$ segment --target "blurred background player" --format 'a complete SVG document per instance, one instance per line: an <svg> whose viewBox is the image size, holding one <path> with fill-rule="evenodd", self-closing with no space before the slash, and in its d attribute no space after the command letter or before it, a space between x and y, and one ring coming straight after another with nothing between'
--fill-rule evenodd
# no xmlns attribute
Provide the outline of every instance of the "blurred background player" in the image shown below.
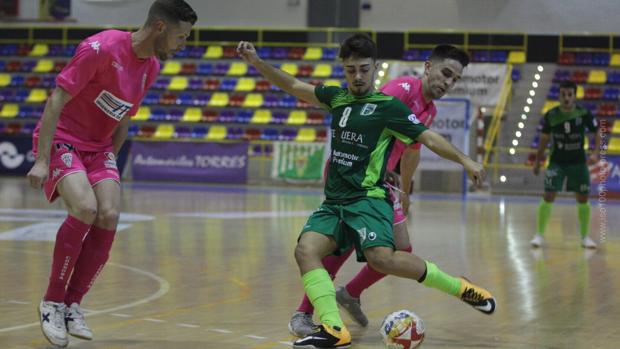
<svg viewBox="0 0 620 349"><path fill-rule="evenodd" d="M42 116L33 135L33 149L37 159L27 176L32 188L43 188L47 199L51 202L60 196L66 205L69 214L57 233L48 288L39 306L41 327L44 335L54 345L64 347L69 343L67 333L83 339L92 339L92 332L85 323L80 304L82 299L102 270L109 256L119 217L121 192L119 171L116 166L116 155L126 139L129 119L137 112L140 102L158 75L160 66L157 59L165 60L184 47L197 16L191 7L183 0L157 0L151 5L145 25L134 33L115 30L106 30L83 40L77 48L74 57L56 78L56 88L48 100Z"/></svg>
<svg viewBox="0 0 620 349"><path fill-rule="evenodd" d="M538 175L548 142L552 141L549 165L545 171L544 188L544 194L539 206L537 216L537 233L531 241L532 247L539 247L543 245L545 232L551 213L552 205L558 191L562 191L566 179L566 190L576 193L577 208L581 245L586 248L596 248L596 243L589 237L590 211L589 197L590 183L590 176L587 164L593 164L599 161L601 138L596 119L588 109L575 105L577 85L573 82L568 81L560 84L559 94L560 100L560 105L548 111L544 116L544 122L533 170L534 174ZM595 133L595 147L592 155L587 160L584 148L584 138L587 131Z"/></svg>
<svg viewBox="0 0 620 349"><path fill-rule="evenodd" d="M329 254L341 254L355 244L358 261L367 261L377 271L417 280L425 285L458 297L480 311L491 315L495 309L495 300L489 292L462 279L452 277L438 269L434 264L423 260L413 254L395 250L392 230L393 212L387 191L382 185L388 156L395 138L409 144L417 140L439 155L463 165L475 184L481 183L485 172L481 166L456 149L440 135L427 129L398 98L374 92L372 84L377 67L375 43L364 34L357 34L344 41L339 54L343 62L348 88L314 86L301 81L261 60L252 44L245 42L239 42L238 52L245 61L252 65L268 80L286 92L315 105L326 107L334 116L332 123L332 154L325 187L326 200L310 217L302 230L295 252L305 289L321 320L321 324L315 332L295 342L294 348L329 348L348 347L351 341L349 333L340 317L336 303L336 292L328 272L323 268L322 259Z"/></svg>
<svg viewBox="0 0 620 349"><path fill-rule="evenodd" d="M452 88L460 78L463 70L469 63L469 57L465 52L451 45L439 45L434 48L424 66L424 73L420 79L412 76L404 76L389 81L380 89L384 94L396 97L406 104L416 116L425 126L430 127L436 115L437 111L433 101L441 98ZM394 237L396 249L409 252L412 250L406 222L410 204L409 197L413 177L420 160L421 143L414 143L408 146L396 139L388 163L388 171L393 171L398 165L400 160L401 190L393 187L392 194L394 209ZM362 269L346 286L337 288L336 293L338 304L342 306L357 323L365 327L368 323L368 319L361 309L360 296L365 289L382 279L386 275L376 271L366 264ZM289 322L289 331L296 336L302 337L313 332L316 326L312 320L314 309L308 298L305 294L303 300ZM352 252L351 250L340 256L328 256L324 258L323 263L326 269L333 278Z"/></svg>

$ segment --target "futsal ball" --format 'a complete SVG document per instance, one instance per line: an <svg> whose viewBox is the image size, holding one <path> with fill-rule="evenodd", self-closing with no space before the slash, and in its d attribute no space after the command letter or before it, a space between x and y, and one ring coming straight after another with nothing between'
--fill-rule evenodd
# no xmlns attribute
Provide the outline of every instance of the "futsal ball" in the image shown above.
<svg viewBox="0 0 620 349"><path fill-rule="evenodd" d="M424 326L421 318L411 311L405 310L400 310L387 315L382 324L380 331L386 346L390 349L412 349L417 348L424 341Z"/></svg>

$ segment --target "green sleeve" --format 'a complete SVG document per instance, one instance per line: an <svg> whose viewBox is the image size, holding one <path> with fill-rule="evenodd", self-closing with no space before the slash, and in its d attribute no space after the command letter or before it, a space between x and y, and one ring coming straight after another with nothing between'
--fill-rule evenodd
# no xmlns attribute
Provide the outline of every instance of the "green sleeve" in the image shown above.
<svg viewBox="0 0 620 349"><path fill-rule="evenodd" d="M546 134L550 134L551 132L551 127L549 119L550 119L550 111L548 111L543 117L543 126L541 132L541 133Z"/></svg>
<svg viewBox="0 0 620 349"><path fill-rule="evenodd" d="M327 109L331 111L332 107L332 101L336 95L342 93L343 89L335 86L329 86L319 85L315 87L314 92L317 98Z"/></svg>
<svg viewBox="0 0 620 349"><path fill-rule="evenodd" d="M387 122L386 127L391 134L405 144L412 144L423 132L427 130L427 127L417 119L416 115L403 103L395 97L390 104L390 109L386 112L387 118Z"/></svg>

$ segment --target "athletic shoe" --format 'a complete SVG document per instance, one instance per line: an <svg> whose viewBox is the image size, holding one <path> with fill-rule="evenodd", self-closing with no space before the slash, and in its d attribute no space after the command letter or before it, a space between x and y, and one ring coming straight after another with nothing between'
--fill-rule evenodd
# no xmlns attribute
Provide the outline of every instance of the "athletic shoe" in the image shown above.
<svg viewBox="0 0 620 349"><path fill-rule="evenodd" d="M293 335L297 337L302 338L307 336L312 333L316 332L318 326L313 322L312 318L312 314L296 311L292 316L290 321L288 325L289 332Z"/></svg>
<svg viewBox="0 0 620 349"><path fill-rule="evenodd" d="M73 303L67 310L65 316L65 320L67 331L69 334L75 337L86 340L92 340L93 335L91 329L87 325L85 321L83 313L78 303Z"/></svg>
<svg viewBox="0 0 620 349"><path fill-rule="evenodd" d="M351 344L351 335L345 327L341 328L336 326L332 327L322 323L314 332L305 337L298 340L293 343L293 348L298 349L321 349L344 348L348 348Z"/></svg>
<svg viewBox="0 0 620 349"><path fill-rule="evenodd" d="M586 236L582 239L581 244L581 246L588 249L595 249L597 248L597 244L588 236Z"/></svg>
<svg viewBox="0 0 620 349"><path fill-rule="evenodd" d="M65 325L65 318L66 306L64 303L60 303L42 300L39 305L38 310L40 321L41 329L46 339L53 345L59 347L66 347L69 342Z"/></svg>
<svg viewBox="0 0 620 349"><path fill-rule="evenodd" d="M530 242L531 246L535 248L537 248L541 247L544 243L544 239L541 235L537 234L536 234L532 240Z"/></svg>
<svg viewBox="0 0 620 349"><path fill-rule="evenodd" d="M361 306L360 299L352 297L348 292L345 287L339 287L336 291L336 299L338 304L348 313L350 317L354 320L360 325L364 327L368 326L368 320L366 316L362 311Z"/></svg>
<svg viewBox="0 0 620 349"><path fill-rule="evenodd" d="M492 314L495 310L496 306L496 302L490 292L480 287L473 284L468 280L461 276L461 288L459 292L458 297L463 301L467 303L476 309L488 315Z"/></svg>

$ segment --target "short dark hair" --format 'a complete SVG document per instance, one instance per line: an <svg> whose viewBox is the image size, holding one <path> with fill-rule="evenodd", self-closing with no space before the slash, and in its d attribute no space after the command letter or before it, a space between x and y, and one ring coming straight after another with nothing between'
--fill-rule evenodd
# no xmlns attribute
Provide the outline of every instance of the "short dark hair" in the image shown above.
<svg viewBox="0 0 620 349"><path fill-rule="evenodd" d="M181 21L188 22L194 25L197 20L197 16L195 12L189 4L183 0L156 0L151 6L149 10L146 25L151 25L157 20L162 20L165 22L177 25Z"/></svg>
<svg viewBox="0 0 620 349"><path fill-rule="evenodd" d="M377 49L376 45L372 39L368 35L361 33L357 33L350 37L345 40L342 44L340 48L339 57L343 60L347 59L351 57L360 58L371 58L376 61L377 57Z"/></svg>
<svg viewBox="0 0 620 349"><path fill-rule="evenodd" d="M432 51L428 59L429 61L438 60L452 59L457 61L461 64L463 68L469 64L470 60L468 54L464 51L454 46L447 44L440 44L435 47Z"/></svg>
<svg viewBox="0 0 620 349"><path fill-rule="evenodd" d="M577 88L577 86L575 82L571 81L564 81L560 83L559 88L568 88L573 89L573 90L576 94Z"/></svg>

